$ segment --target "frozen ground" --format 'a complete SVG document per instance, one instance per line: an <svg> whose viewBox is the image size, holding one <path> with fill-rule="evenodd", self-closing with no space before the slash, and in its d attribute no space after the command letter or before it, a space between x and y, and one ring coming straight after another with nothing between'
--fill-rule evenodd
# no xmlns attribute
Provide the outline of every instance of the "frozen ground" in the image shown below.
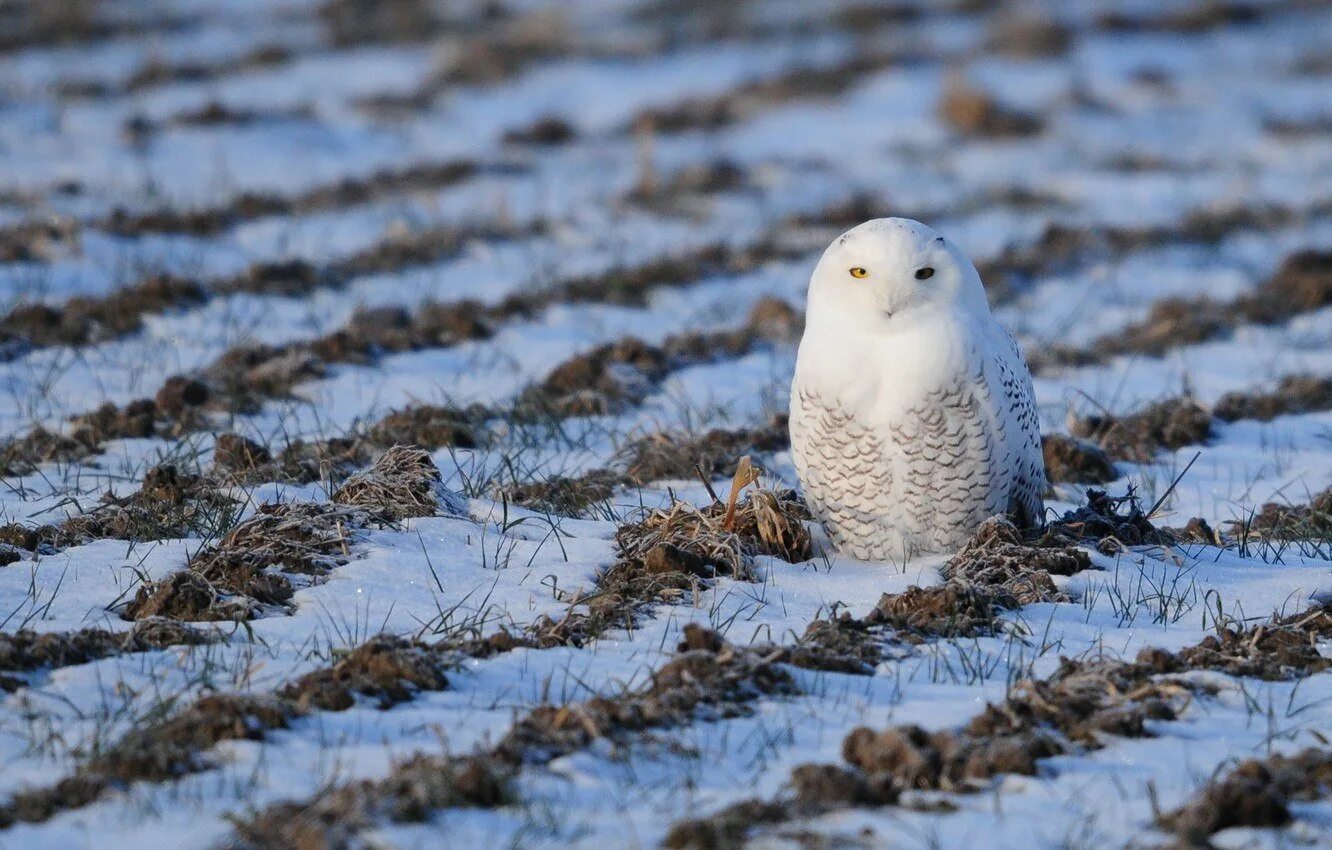
<svg viewBox="0 0 1332 850"><path fill-rule="evenodd" d="M208 743L188 768L118 779L86 801L64 792L48 812L6 823L7 802L87 772L114 743L214 693L268 695L382 632L435 644L583 613L603 571L621 557L614 537L647 506L711 499L696 475L616 479L609 492L562 504L532 496L555 479L586 488L641 438L761 429L785 409L797 338L788 329L752 332L751 309L803 305L807 275L826 241L863 217L900 214L924 219L968 249L986 277L994 309L1041 368L1035 382L1046 433L1067 434L1088 413L1127 414L1185 394L1216 416L1208 429L1117 455L1109 492L1135 487L1161 527L1204 518L1221 538L1090 554L1095 568L1056 581L1072 600L1010 609L1000 635L907 642L888 632L872 676L792 668L799 694L758 694L735 716L638 731L518 768L502 806L429 806L416 823L379 814L321 846L659 847L674 825L752 798L777 799L798 764L841 762L842 741L855 726L957 729L1021 678L1051 676L1061 660L1193 646L1227 620L1248 625L1300 611L1332 594L1332 517L1297 540L1247 539L1236 528L1269 503L1305 505L1332 484L1332 384L1295 405L1289 377L1332 378L1332 8L1315 0L1007 4L761 0L719 4L650 0L464 2L17 0L1 12L0 88L0 542L0 848L236 846L238 819L356 781L386 777L411 755L467 754L494 746L529 710L639 689L672 657L688 623L704 623L736 645L795 643L813 620L842 609L863 618L884 594L940 583L944 556L900 564L759 556L752 581L721 577L589 640L467 658L448 670L448 688L415 692L387 709L362 693L349 710L309 710L283 727ZM728 836L735 846L1154 847L1173 841L1153 821L1239 760L1325 746L1332 733L1332 673L1308 671L1270 681L1207 672L1213 690L1143 738L1116 737L1042 761L1037 776L999 776L977 793L940 793L952 807L854 805ZM420 438L465 507L380 528L336 528L342 562L209 644L62 657L25 667L6 654L16 633L128 632L125 603L174 573L265 502L318 503L387 446L370 437L390 413L429 405L472 413L480 440ZM116 533L98 525L26 546L22 529L68 528L107 495L130 497L167 464L238 501L223 517ZM1210 839L1222 847L1332 846L1332 787L1293 806L1286 827L1225 829ZM243 475L214 455L238 434L277 457L293 443L318 446L324 465L305 475L263 464ZM571 370L583 354L632 337L675 354ZM92 437L77 417L155 397L147 427L105 426ZM796 485L781 431L754 453L770 485ZM452 320L401 343L385 333L397 310ZM562 374L559 403L534 420L514 405ZM1285 395L1277 410L1221 415L1234 392ZM209 400L175 405L158 391L176 375L200 380ZM1083 503L1087 480L1055 483L1051 515ZM740 449L706 467L724 497ZM191 285L159 301L137 294L162 279ZM331 460L330 437L370 448ZM217 366L252 354L253 370ZM699 341L736 331L741 345Z"/></svg>

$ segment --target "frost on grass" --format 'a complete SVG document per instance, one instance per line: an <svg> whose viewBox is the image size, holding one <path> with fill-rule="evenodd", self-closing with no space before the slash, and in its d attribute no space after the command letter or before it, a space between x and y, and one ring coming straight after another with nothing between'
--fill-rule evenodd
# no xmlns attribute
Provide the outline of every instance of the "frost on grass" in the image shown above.
<svg viewBox="0 0 1332 850"><path fill-rule="evenodd" d="M331 495L334 503L362 508L374 514L398 521L414 517L436 516L443 511L455 514L463 513L465 507L459 498L444 487L440 472L426 451L415 447L394 446L378 458L369 470L352 476Z"/></svg>

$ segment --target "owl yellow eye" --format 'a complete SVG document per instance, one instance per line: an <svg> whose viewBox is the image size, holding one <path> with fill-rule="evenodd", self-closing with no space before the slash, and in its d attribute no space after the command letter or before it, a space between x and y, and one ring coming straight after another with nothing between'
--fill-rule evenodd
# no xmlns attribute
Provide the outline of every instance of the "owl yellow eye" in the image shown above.
<svg viewBox="0 0 1332 850"><path fill-rule="evenodd" d="M859 267L852 267L849 271L852 277L859 279L867 278L868 274L867 268Z"/></svg>

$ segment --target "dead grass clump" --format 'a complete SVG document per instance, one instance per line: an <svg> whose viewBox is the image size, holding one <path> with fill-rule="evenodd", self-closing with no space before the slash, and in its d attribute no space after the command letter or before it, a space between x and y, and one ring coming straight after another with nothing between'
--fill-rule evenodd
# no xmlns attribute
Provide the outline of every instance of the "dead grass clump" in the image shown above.
<svg viewBox="0 0 1332 850"><path fill-rule="evenodd" d="M617 456L617 462L624 467L630 483L640 485L666 480L694 479L700 469L710 479L718 477L733 469L744 455L765 454L781 450L789 444L786 415L775 417L761 428L732 430L715 429L698 436L669 433L654 434L631 442L621 449Z"/></svg>
<svg viewBox="0 0 1332 850"><path fill-rule="evenodd" d="M1332 378L1303 374L1288 376L1282 379L1276 389L1270 392L1247 392L1235 391L1222 396L1213 407L1213 415L1226 423L1248 418L1267 422L1281 415L1301 414L1332 409Z"/></svg>
<svg viewBox="0 0 1332 850"><path fill-rule="evenodd" d="M210 536L230 526L240 509L239 501L217 489L202 476L179 472L174 465L166 464L150 469L144 476L140 489L125 497L118 498L108 492L103 498L102 503L87 513L70 518L59 526L65 541L70 543L93 539L115 539L141 541L179 539L194 536Z"/></svg>
<svg viewBox="0 0 1332 850"><path fill-rule="evenodd" d="M1120 550L1125 546L1152 545L1171 545L1174 541L1169 532L1156 528L1142 509L1134 490L1130 487L1124 496L1110 496L1102 490L1090 489L1085 493L1086 503L1082 506L1047 525L1036 545L1045 547L1067 545L1078 542L1096 541L1096 548L1103 553L1112 553Z"/></svg>
<svg viewBox="0 0 1332 850"><path fill-rule="evenodd" d="M627 196L629 201L644 208L669 215L690 215L705 212L707 199L715 195L740 191L749 185L749 174L732 160L720 159L698 164L687 165L673 172L665 180L657 180L654 171L645 171L643 178Z"/></svg>
<svg viewBox="0 0 1332 850"><path fill-rule="evenodd" d="M1288 256L1274 275L1261 288L1254 299L1252 311L1260 318L1262 309L1272 310L1279 319L1299 313L1315 310L1332 305L1332 251L1304 250Z"/></svg>
<svg viewBox="0 0 1332 850"><path fill-rule="evenodd" d="M176 429L161 421L155 401L151 399L138 399L120 406L108 401L91 412L71 418L72 437L87 447L88 451L98 451L103 443L109 440L144 438L171 435Z"/></svg>
<svg viewBox="0 0 1332 850"><path fill-rule="evenodd" d="M66 633L40 633L25 629L11 634L0 634L0 671L16 671L21 672L78 665L127 652L141 652L173 646L198 645L211 642L218 636L182 624L160 619L147 619L137 623L127 632L116 633L98 629L87 629ZM13 679L15 686L23 684L21 680Z"/></svg>
<svg viewBox="0 0 1332 850"><path fill-rule="evenodd" d="M751 559L757 555L770 555L795 563L812 558L812 540L804 524L807 514L793 492L756 489L743 499L728 506L719 502L703 509L678 501L668 509L651 510L641 521L623 526L617 530L616 539L622 560L641 562L658 546L668 545L700 559L721 574L744 578L751 576Z"/></svg>
<svg viewBox="0 0 1332 850"><path fill-rule="evenodd" d="M363 508L377 515L397 521L409 518L440 515L442 508L457 514L459 506L444 487L440 472L426 451L414 447L394 446L378 458L369 470L352 476L331 495L333 503Z"/></svg>
<svg viewBox="0 0 1332 850"><path fill-rule="evenodd" d="M439 658L429 647L389 635L379 635L358 646L332 666L313 671L280 690L279 695L306 710L313 708L339 712L353 707L356 693L373 698L381 709L409 700L416 691L438 691L448 687L448 680Z"/></svg>
<svg viewBox="0 0 1332 850"><path fill-rule="evenodd" d="M1184 805L1159 817L1158 824L1164 829L1177 835L1191 846L1210 846L1209 838L1216 832L1233 827L1266 828L1284 826L1294 818L1288 804L1295 801L1311 801L1324 798L1332 784L1332 754L1324 749L1308 748L1292 756L1275 754L1262 759L1249 759L1241 762L1223 775L1212 779Z"/></svg>
<svg viewBox="0 0 1332 850"><path fill-rule="evenodd" d="M471 449L481 446L485 440L483 425L487 412L476 406L463 410L438 405L420 404L395 411L376 422L368 431L368 438L380 446L412 445L431 450L444 447Z"/></svg>
<svg viewBox="0 0 1332 850"><path fill-rule="evenodd" d="M1234 327L1240 317L1232 305L1203 296L1189 299L1174 297L1160 299L1153 304L1146 318L1098 340L1090 347L1099 362L1119 354L1142 354L1157 357L1178 346L1198 344L1215 338Z"/></svg>
<svg viewBox="0 0 1332 850"><path fill-rule="evenodd" d="M1173 653L1158 649L1145 649L1137 660L1164 674L1201 669L1222 671L1231 675L1273 680L1281 680L1311 675L1332 667L1332 661L1318 652L1317 643L1332 636L1332 608L1324 605L1289 616L1244 628L1224 627L1196 644Z"/></svg>
<svg viewBox="0 0 1332 850"><path fill-rule="evenodd" d="M1148 735L1144 724L1151 720L1174 720L1187 702L1189 692L1177 683L1153 680L1152 676L1156 671L1146 665L1111 662L1081 662L1064 659L1056 672L1044 680L1025 680L1014 686L1003 704L991 704L965 727L968 734L979 737L1013 734L1040 729L1056 730L1068 739L1090 747L1099 747L1102 735L1141 737Z"/></svg>
<svg viewBox="0 0 1332 850"><path fill-rule="evenodd" d="M55 462L68 463L79 459L89 454L89 447L81 441L49 431L39 426L26 434L9 440L0 445L0 475L6 476L23 475L33 472L42 463Z"/></svg>
<svg viewBox="0 0 1332 850"><path fill-rule="evenodd" d="M673 726L694 719L718 719L741 716L747 711L746 704L764 696L796 693L794 681L774 660L747 649L730 646L713 633L694 623L685 628L685 648L653 674L651 683L643 689L614 697L600 697L563 707L541 706L516 723L495 749L496 756L513 764L544 762L585 747L595 739L619 737L625 732Z"/></svg>
<svg viewBox="0 0 1332 850"><path fill-rule="evenodd" d="M835 617L812 620L796 644L784 649L778 660L799 668L828 671L859 675L872 675L882 657L882 650L885 638L883 627L853 617L846 611Z"/></svg>
<svg viewBox="0 0 1332 850"><path fill-rule="evenodd" d="M273 458L267 448L238 434L229 432L218 435L215 439L213 461L216 466L243 479L247 478L258 470L268 467Z"/></svg>
<svg viewBox="0 0 1332 850"><path fill-rule="evenodd" d="M939 105L939 117L950 128L961 135L980 137L1023 137L1035 135L1041 131L1043 122L1036 116L1002 104L991 95L955 77L949 81Z"/></svg>
<svg viewBox="0 0 1332 850"><path fill-rule="evenodd" d="M158 582L147 583L140 588L123 613L125 619L138 621L147 618L163 618L182 621L220 621L249 619L255 612L255 608L248 600L225 597L204 577L184 569ZM270 598L275 594L270 590Z"/></svg>
<svg viewBox="0 0 1332 850"><path fill-rule="evenodd" d="M519 410L527 409L560 417L606 415L618 411L626 405L641 402L669 368L665 353L658 347L649 345L635 338L629 337L613 343L602 345L584 354L576 356L558 366L539 384L526 390L518 402Z"/></svg>
<svg viewBox="0 0 1332 850"><path fill-rule="evenodd" d="M1212 436L1212 413L1189 397L1179 397L1157 402L1135 413L1119 416L1107 413L1071 418L1070 429L1074 436L1095 441L1114 459L1148 463L1160 450L1172 450L1205 442Z"/></svg>
<svg viewBox="0 0 1332 850"><path fill-rule="evenodd" d="M500 489L499 496L516 505L538 512L577 517L585 513L591 506L609 501L620 481L620 477L614 473L606 470L595 470L578 477L553 476L542 480L509 485Z"/></svg>
<svg viewBox="0 0 1332 850"><path fill-rule="evenodd" d="M1048 480L1052 483L1104 484L1116 479L1120 476L1108 455L1098 446L1085 441L1058 434L1043 435L1043 448L1044 464Z"/></svg>
<svg viewBox="0 0 1332 850"><path fill-rule="evenodd" d="M843 740L843 758L861 772L861 785L872 797L891 802L904 790L975 790L986 780L1003 773L1036 775L1037 761L1065 751L1059 742L1049 735L1026 732L988 738L974 738L966 734L946 730L930 733L917 726L900 726L878 732L862 727L855 729Z"/></svg>
<svg viewBox="0 0 1332 850"><path fill-rule="evenodd" d="M729 850L745 847L748 834L757 827L785 822L792 816L784 804L753 800L747 800L730 806L712 815L702 818L681 821L674 824L663 839L662 846L671 850Z"/></svg>
<svg viewBox="0 0 1332 850"><path fill-rule="evenodd" d="M493 808L513 802L512 768L482 754L466 757L417 756L395 766L384 780L359 782L325 791L306 803L281 802L267 807L252 817L234 820L236 831L229 846L251 850L289 850L293 848L342 848L354 846L356 834L385 819L396 822L422 822L439 809L464 807Z"/></svg>
<svg viewBox="0 0 1332 850"><path fill-rule="evenodd" d="M1015 606L1011 601L998 598L978 587L958 582L950 582L945 584L926 588L913 586L900 593L884 594L866 619L867 623L893 629L901 639L915 644L936 638L969 637L990 634L996 629L998 615L1005 608Z"/></svg>
<svg viewBox="0 0 1332 850"><path fill-rule="evenodd" d="M1303 540L1321 541L1332 537L1332 487L1313 496L1307 504L1295 505L1272 502L1264 504L1256 514L1247 520L1231 522L1231 532L1249 540L1276 540L1280 541Z"/></svg>
<svg viewBox="0 0 1332 850"><path fill-rule="evenodd" d="M1051 575L1070 575L1091 568L1090 558L1084 551L1072 546L1051 545L1045 546L1024 544L1021 532L1005 517L997 516L985 521L964 547L944 565L942 573L947 582L957 581L976 585L1013 599L1021 606L1041 602L1065 602L1069 598L1055 587Z"/></svg>
<svg viewBox="0 0 1332 850"><path fill-rule="evenodd" d="M84 345L133 333L141 328L143 316L200 304L208 297L202 286L196 282L167 275L156 275L138 284L117 289L104 296L75 296L58 306L36 303L17 307L0 320L0 340L20 340L32 346Z"/></svg>
<svg viewBox="0 0 1332 850"><path fill-rule="evenodd" d="M337 437L316 441L294 440L279 452L276 462L278 477L298 483L308 483L320 481L334 481L352 474L354 470L370 462L372 455L372 447L364 441L352 438Z"/></svg>

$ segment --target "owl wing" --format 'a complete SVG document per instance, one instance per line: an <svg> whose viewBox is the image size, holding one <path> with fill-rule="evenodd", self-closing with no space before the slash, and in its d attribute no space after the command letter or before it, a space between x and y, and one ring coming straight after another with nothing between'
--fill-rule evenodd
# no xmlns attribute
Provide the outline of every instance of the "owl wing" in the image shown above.
<svg viewBox="0 0 1332 850"><path fill-rule="evenodd" d="M994 375L997 431L1002 445L1001 465L1009 477L1009 499L1005 510L1022 526L1037 526L1043 521L1044 509L1043 496L1047 485L1044 465L1039 418L1031 375L1017 343L1008 332L996 324L996 339L991 358Z"/></svg>

